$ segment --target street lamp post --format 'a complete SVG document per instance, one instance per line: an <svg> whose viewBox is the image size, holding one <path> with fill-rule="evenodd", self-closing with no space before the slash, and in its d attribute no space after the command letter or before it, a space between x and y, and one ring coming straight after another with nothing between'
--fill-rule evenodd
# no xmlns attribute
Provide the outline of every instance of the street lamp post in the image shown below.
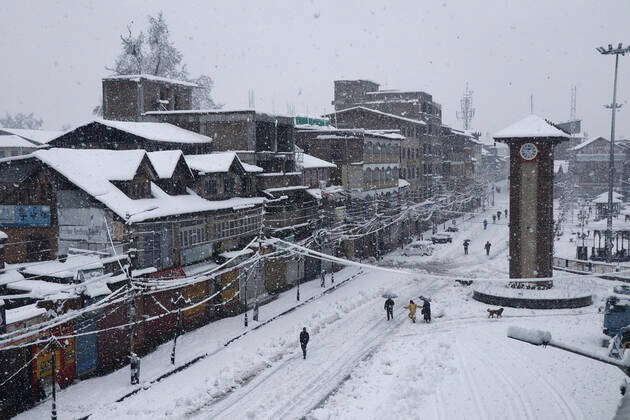
<svg viewBox="0 0 630 420"><path fill-rule="evenodd" d="M611 132L609 158L609 173L608 196L607 221L606 239L605 243L606 247L606 256L607 262L611 262L612 252L612 238L613 194L613 182L615 169L614 166L614 152L615 130L615 122L616 110L622 106L616 103L617 87L617 79L619 55L625 55L625 53L630 52L630 47L623 47L620 42L616 48L613 48L612 44L608 44L608 50L603 47L598 47L597 50L601 55L615 55L614 77L613 88L613 97L612 102L609 106L607 105L604 107L611 109Z"/></svg>

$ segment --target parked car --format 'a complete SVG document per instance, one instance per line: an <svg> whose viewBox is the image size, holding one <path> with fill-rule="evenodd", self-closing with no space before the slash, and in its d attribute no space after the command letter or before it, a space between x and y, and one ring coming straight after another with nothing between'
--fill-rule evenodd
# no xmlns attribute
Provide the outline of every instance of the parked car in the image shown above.
<svg viewBox="0 0 630 420"><path fill-rule="evenodd" d="M459 230L459 228L455 226L450 226L446 228L446 231L449 232L458 232Z"/></svg>
<svg viewBox="0 0 630 420"><path fill-rule="evenodd" d="M402 255L407 256L427 256L432 255L434 248L432 241L424 240L419 241L415 241L405 247L402 252Z"/></svg>
<svg viewBox="0 0 630 420"><path fill-rule="evenodd" d="M432 236L431 240L433 244L450 243L452 242L452 237L450 234L446 233L437 233Z"/></svg>

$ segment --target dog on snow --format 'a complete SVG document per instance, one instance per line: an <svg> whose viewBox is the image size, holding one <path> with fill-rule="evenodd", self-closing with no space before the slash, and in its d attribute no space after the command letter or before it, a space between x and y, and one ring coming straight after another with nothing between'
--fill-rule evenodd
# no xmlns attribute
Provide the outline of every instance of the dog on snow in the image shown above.
<svg viewBox="0 0 630 420"><path fill-rule="evenodd" d="M494 309L487 309L488 314L488 318L501 318L504 310L504 308L499 308L499 309L492 310Z"/></svg>

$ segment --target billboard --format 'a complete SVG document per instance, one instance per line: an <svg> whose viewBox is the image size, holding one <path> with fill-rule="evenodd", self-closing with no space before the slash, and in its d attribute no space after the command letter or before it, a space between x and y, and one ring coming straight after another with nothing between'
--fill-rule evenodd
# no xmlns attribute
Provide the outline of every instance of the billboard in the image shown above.
<svg viewBox="0 0 630 420"><path fill-rule="evenodd" d="M0 205L0 227L47 227L51 225L51 215L50 206L40 205Z"/></svg>

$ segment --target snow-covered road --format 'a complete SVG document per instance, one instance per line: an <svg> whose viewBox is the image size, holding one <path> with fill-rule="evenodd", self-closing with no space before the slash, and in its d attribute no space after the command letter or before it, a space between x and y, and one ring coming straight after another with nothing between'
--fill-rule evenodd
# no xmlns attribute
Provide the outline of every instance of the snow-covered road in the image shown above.
<svg viewBox="0 0 630 420"><path fill-rule="evenodd" d="M385 257L385 264L420 269L416 276L367 271L331 293L325 294L309 303L249 333L226 348L222 343L242 329L241 317L222 320L182 336L182 361L207 351L212 355L118 403L112 401L128 389L128 369L85 381L62 391L59 400L61 418L75 418L89 411L91 419L282 419L388 419L608 419L613 415L619 396L618 387L623 374L615 368L555 349L544 349L506 338L506 329L512 325L550 330L556 339L604 354L605 350L599 346L602 318L596 307L616 282L604 280L575 281L595 294L595 306L573 310L530 310L506 308L502 319L487 319L487 305L471 300L472 289L448 280L427 279L422 270L460 276L507 276L507 225L490 223L485 231L481 221L492 213L505 208L505 195L497 195L497 206L484 215L456 222L460 229L452 244L438 246L432 257L402 257L398 250ZM407 299L431 295L434 319L430 325L409 322L402 308ZM169 344L144 358L145 378L157 375L167 367ZM295 305L295 291L290 290L261 309L263 319ZM395 321L385 321L382 295L385 290L397 293ZM297 335L304 325L311 334L307 360L302 360ZM49 407L45 403L18 417L26 419L47 417ZM321 291L317 281L303 284L303 296L317 296ZM464 257L461 243L466 237L473 240L469 255ZM358 271L347 267L337 277L345 279ZM488 257L482 246L488 240L494 245Z"/></svg>
<svg viewBox="0 0 630 420"><path fill-rule="evenodd" d="M369 305L363 305L348 313L342 321L316 335L311 341L307 359L303 361L300 354L293 354L246 385L206 409L193 409L187 413L193 417L206 418L238 418L243 415L243 408L246 407L246 417L256 418L290 419L300 417L314 408L340 385L351 373L357 365L375 352L406 320L403 309L399 308L393 321L384 320L382 311L373 311L374 302L370 300ZM417 284L412 284L399 291L403 302L422 294L433 295L444 283L430 285L424 284L421 291ZM377 297L377 304L383 301Z"/></svg>

